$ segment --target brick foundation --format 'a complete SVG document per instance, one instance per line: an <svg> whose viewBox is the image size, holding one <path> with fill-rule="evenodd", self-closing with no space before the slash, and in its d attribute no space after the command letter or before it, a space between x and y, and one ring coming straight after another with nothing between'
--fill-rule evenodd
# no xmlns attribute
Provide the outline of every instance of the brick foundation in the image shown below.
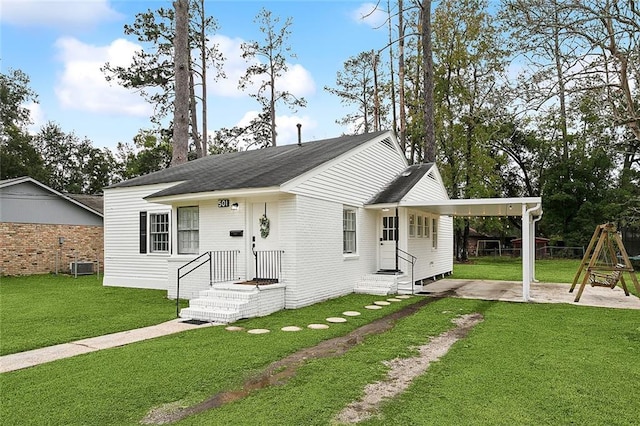
<svg viewBox="0 0 640 426"><path fill-rule="evenodd" d="M0 275L4 276L15 275L26 275L56 272L69 273L69 263L75 261L94 262L99 259L101 271L103 267L103 226L36 224L0 223L0 235L2 239L0 246ZM64 242L59 245L59 237L64 237Z"/></svg>

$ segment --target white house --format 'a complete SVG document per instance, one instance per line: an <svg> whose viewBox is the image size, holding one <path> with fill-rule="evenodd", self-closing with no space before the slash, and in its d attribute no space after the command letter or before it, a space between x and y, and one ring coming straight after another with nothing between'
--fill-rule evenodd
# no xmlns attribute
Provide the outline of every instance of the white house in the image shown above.
<svg viewBox="0 0 640 426"><path fill-rule="evenodd" d="M190 307L179 312L181 317L229 323L239 318L263 315L285 308L297 308L356 291L379 294L416 291L423 280L448 274L452 271L452 213L439 214L435 207L447 202L448 197L435 164L409 165L393 134L388 131L206 157L178 166L116 184L104 190L105 269L103 285L166 289L169 297L190 298Z"/></svg>

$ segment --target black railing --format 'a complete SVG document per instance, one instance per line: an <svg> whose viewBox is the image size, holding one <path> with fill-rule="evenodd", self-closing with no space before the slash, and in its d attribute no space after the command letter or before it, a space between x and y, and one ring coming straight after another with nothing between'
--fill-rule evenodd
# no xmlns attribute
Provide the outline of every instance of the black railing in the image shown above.
<svg viewBox="0 0 640 426"><path fill-rule="evenodd" d="M269 250L265 251L253 251L255 259L255 278L256 284L266 284L277 283L280 278L282 262L282 254L285 252L281 250Z"/></svg>
<svg viewBox="0 0 640 426"><path fill-rule="evenodd" d="M396 248L396 253L397 259L403 260L407 262L411 265L411 276L412 296L414 293L414 283L415 285L414 276L414 266L417 260L417 257L397 247Z"/></svg>
<svg viewBox="0 0 640 426"><path fill-rule="evenodd" d="M179 316L179 310L180 280L199 268L204 265L209 264L209 286L214 285L212 283L229 281L237 279L237 261L239 250L230 250L228 251L212 251L206 252L177 269L176 307L176 315Z"/></svg>

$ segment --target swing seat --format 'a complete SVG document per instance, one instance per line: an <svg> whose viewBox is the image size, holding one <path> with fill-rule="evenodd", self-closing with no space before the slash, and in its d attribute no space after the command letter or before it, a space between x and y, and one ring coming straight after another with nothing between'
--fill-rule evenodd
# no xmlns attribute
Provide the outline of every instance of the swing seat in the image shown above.
<svg viewBox="0 0 640 426"><path fill-rule="evenodd" d="M614 270L610 273L606 274L592 271L589 276L589 282L592 287L598 286L599 287L608 287L612 289L616 286L622 275L625 265L618 264Z"/></svg>

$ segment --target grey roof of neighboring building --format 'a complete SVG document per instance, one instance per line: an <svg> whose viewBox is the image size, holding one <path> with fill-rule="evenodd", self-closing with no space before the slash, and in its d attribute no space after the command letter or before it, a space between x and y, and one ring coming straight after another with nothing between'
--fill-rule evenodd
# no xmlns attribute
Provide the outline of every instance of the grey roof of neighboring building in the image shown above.
<svg viewBox="0 0 640 426"><path fill-rule="evenodd" d="M400 202L405 195L412 189L429 170L433 167L434 163L423 163L421 164L415 164L408 167L368 202L369 205L378 204L395 203Z"/></svg>
<svg viewBox="0 0 640 426"><path fill-rule="evenodd" d="M27 176L0 180L0 188L6 188L23 183L28 182L37 186L57 196L83 208L101 217L103 216L103 197L99 195L71 194L62 193L53 189L37 180ZM91 202L88 198L92 198Z"/></svg>
<svg viewBox="0 0 640 426"><path fill-rule="evenodd" d="M78 194L73 194L65 193L66 196L73 199L78 202L90 208L99 213L103 213L104 208L103 207L104 201L102 195Z"/></svg>
<svg viewBox="0 0 640 426"><path fill-rule="evenodd" d="M222 190L271 187L280 185L386 133L386 131L341 137L297 144L209 156L177 166L135 178L110 186L109 188L129 187L174 182L183 182L153 194L147 198Z"/></svg>

